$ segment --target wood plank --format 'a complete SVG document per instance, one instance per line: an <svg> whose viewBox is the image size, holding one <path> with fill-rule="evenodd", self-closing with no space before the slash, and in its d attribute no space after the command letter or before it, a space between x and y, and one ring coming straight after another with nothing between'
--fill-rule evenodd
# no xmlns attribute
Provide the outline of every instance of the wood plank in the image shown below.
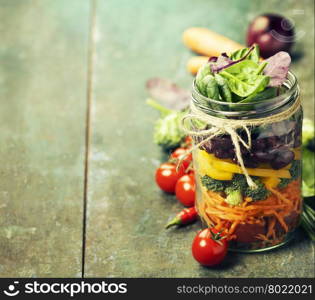
<svg viewBox="0 0 315 300"><path fill-rule="evenodd" d="M164 224L181 209L175 198L161 193L154 184L154 172L162 157L160 149L152 143L153 122L159 115L143 103L147 95L144 86L146 80L151 77L166 77L189 89L193 78L185 71L186 60L192 55L181 43L181 32L189 26L207 26L240 42L244 42L243 32L249 20L258 13L273 9L280 13L295 8L294 4L288 8L288 2L281 3L277 1L259 2L251 1L250 5L245 0L222 1L217 5L205 0L139 1L108 0L98 1L96 35L96 53L94 91L92 111L92 137L89 179L86 261L86 276L141 277L312 277L314 272L314 250L310 242L300 234L295 242L289 246L269 253L248 255L231 254L223 268L209 269L201 268L193 259L190 252L191 242L201 224L195 224L189 227L165 231ZM304 78L304 86L308 94L312 96L313 76L309 71ZM306 63L313 53L305 51L302 61ZM310 28L301 18L298 24L305 30ZM301 61L293 66L301 72L303 67ZM300 41L308 45L311 36ZM310 15L309 22L314 19Z"/></svg>
<svg viewBox="0 0 315 300"><path fill-rule="evenodd" d="M0 53L0 144L0 277L62 277L81 276L83 195L84 171L87 58L89 22L89 2L73 0L37 1L28 0L18 1L5 0L0 2L0 30L1 34Z"/></svg>

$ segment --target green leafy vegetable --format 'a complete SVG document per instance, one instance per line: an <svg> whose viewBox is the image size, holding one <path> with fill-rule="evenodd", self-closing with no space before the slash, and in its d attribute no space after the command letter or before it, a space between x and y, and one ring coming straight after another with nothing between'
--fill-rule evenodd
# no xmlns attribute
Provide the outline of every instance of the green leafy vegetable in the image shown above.
<svg viewBox="0 0 315 300"><path fill-rule="evenodd" d="M196 85L201 94L208 98L210 93L212 99L231 103L229 106L233 111L236 107L233 103L249 103L274 97L284 92L280 87L286 78L289 66L291 60L289 55L285 52L280 52L267 60L260 62L259 48L257 44L251 47L238 50L234 52L228 57L226 53L222 53L219 57L212 57L210 61L201 68L198 73L196 79ZM211 76L214 75L218 89L215 85ZM250 106L241 109L252 109Z"/></svg>
<svg viewBox="0 0 315 300"><path fill-rule="evenodd" d="M222 100L226 101L227 102L232 102L232 94L230 89L228 85L226 80L220 75L219 74L215 74L215 79L219 89L219 92L221 96Z"/></svg>
<svg viewBox="0 0 315 300"><path fill-rule="evenodd" d="M221 181L213 179L206 175L201 177L201 181L202 185L206 187L209 190L216 192L220 192L224 191L227 196L226 202L232 205L236 205L240 204L243 200L243 196L252 197L253 201L264 200L269 194L269 193L265 186L258 177L252 177L257 186L257 189L253 189L248 186L245 175L240 174L235 174L232 180L228 181Z"/></svg>
<svg viewBox="0 0 315 300"><path fill-rule="evenodd" d="M198 89L201 94L205 95L206 90L206 86L204 84L203 80L206 76L211 74L210 66L209 63L206 63L199 69L195 79L196 85Z"/></svg>
<svg viewBox="0 0 315 300"><path fill-rule="evenodd" d="M269 99L277 96L277 88L273 87L268 87L262 91L255 94L253 94L247 97L240 101L238 102L241 103L246 103L263 100L265 99Z"/></svg>
<svg viewBox="0 0 315 300"><path fill-rule="evenodd" d="M217 83L213 75L206 75L208 76L204 77L203 81L206 88L205 89L206 94L208 98L216 100L220 100L219 88Z"/></svg>
<svg viewBox="0 0 315 300"><path fill-rule="evenodd" d="M255 74L258 75L262 74L264 70L268 63L266 62L261 62L263 63L259 64L258 68L256 69Z"/></svg>
<svg viewBox="0 0 315 300"><path fill-rule="evenodd" d="M219 86L214 76L210 74L208 74L207 75L208 70L202 71L198 74L200 75L196 80L196 84L197 88L202 95L210 99L220 101L221 99ZM219 110L221 109L221 106L206 99L202 99L198 100L205 106L207 107L211 107L212 109ZM203 78L202 76L203 74L207 74Z"/></svg>
<svg viewBox="0 0 315 300"><path fill-rule="evenodd" d="M227 81L229 87L232 92L241 97L247 97L254 93L256 94L260 92L265 89L269 82L269 77L262 75L256 75L249 73L240 73L242 74L237 76L230 73L226 70L220 73Z"/></svg>
<svg viewBox="0 0 315 300"><path fill-rule="evenodd" d="M202 185L206 187L207 189L215 192L219 192L224 191L225 187L225 183L223 181L214 179L208 176L209 175L204 175L206 176L201 177L201 181Z"/></svg>
<svg viewBox="0 0 315 300"><path fill-rule="evenodd" d="M302 142L304 147L313 148L314 148L315 140L315 132L314 123L312 120L305 118L303 120L303 127Z"/></svg>
<svg viewBox="0 0 315 300"><path fill-rule="evenodd" d="M303 169L302 178L303 176L302 191L304 197L310 197L315 196L315 178L314 174L315 166L315 153L310 150L306 148L303 148L302 171Z"/></svg>
<svg viewBox="0 0 315 300"><path fill-rule="evenodd" d="M311 197L315 196L315 176L314 172L315 168L315 140L314 123L310 120L305 118L303 121L302 134L302 189L302 193L304 197Z"/></svg>
<svg viewBox="0 0 315 300"><path fill-rule="evenodd" d="M249 74L256 75L258 75L258 72L259 64L256 63L250 60L248 60L246 59L229 67L225 69L224 68L224 72L227 72L236 76L240 78L242 78L242 76L248 77ZM223 72L222 70L221 74Z"/></svg>
<svg viewBox="0 0 315 300"><path fill-rule="evenodd" d="M230 59L234 60L235 61L240 59L244 57L250 50L250 48L243 48L234 52L230 55ZM250 52L246 58L247 59L251 60L254 62L258 63L259 61L260 54L259 47L258 45L255 45L253 50Z"/></svg>

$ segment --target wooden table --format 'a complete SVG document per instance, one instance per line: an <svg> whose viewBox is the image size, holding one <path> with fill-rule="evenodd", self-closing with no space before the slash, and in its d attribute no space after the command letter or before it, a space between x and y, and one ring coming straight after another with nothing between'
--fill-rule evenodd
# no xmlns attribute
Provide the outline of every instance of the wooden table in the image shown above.
<svg viewBox="0 0 315 300"><path fill-rule="evenodd" d="M268 253L248 255L232 254L223 267L209 270L201 267L193 261L190 252L191 241L200 224L176 230L164 231L163 224L181 208L172 196L166 196L159 192L153 181L154 170L162 157L161 150L152 143L153 123L158 114L143 103L147 95L143 85L148 78L156 76L168 78L189 89L192 78L185 70L186 61L192 54L182 45L181 34L185 28L192 26L205 26L241 42L248 22L257 14L273 10L293 18L297 29L303 33L297 44L293 66L301 84L306 116L313 118L314 104L314 29L313 1L243 1L171 0L167 1L87 0L0 0L0 99L1 103L0 116L0 277L79 277L83 276L170 277L312 277L314 273L314 247L302 233L287 247Z"/></svg>

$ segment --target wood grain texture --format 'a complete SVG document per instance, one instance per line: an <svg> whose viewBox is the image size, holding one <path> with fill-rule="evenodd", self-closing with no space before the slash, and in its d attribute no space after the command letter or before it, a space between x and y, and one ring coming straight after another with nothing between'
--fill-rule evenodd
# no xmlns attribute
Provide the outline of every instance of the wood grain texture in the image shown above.
<svg viewBox="0 0 315 300"><path fill-rule="evenodd" d="M310 0L294 1L192 0L147 1L133 0L97 0L96 23L92 38L96 48L93 74L88 74L89 22L91 1L79 0L0 0L0 136L1 140L0 153L0 277L73 277L82 275L82 246L86 247L85 276L132 277L311 277L314 273L314 248L301 232L289 246L269 253L248 255L230 254L223 267L211 270L205 269L194 262L190 252L191 241L200 226L199 222L187 228L164 230L164 224L181 208L174 197L162 194L154 184L154 170L165 157L152 142L153 123L159 115L143 103L147 95L144 86L147 79L156 76L168 78L189 90L192 78L186 71L186 62L193 54L184 47L181 41L181 33L189 26L204 26L244 44L244 30L249 22L257 14L272 10L291 17L302 34L296 44L293 67L301 85L306 117L314 117L314 28L314 2ZM83 204L84 182L87 182L87 218L86 245L83 235ZM85 134L89 124L91 139L88 167L88 178L84 177L86 143ZM87 84L92 82L91 121L87 124Z"/></svg>
<svg viewBox="0 0 315 300"><path fill-rule="evenodd" d="M181 36L184 29L191 26L206 26L239 42L244 43L244 31L249 21L259 13L273 10L279 13L288 14L294 9L303 8L307 14L306 18L297 17L296 23L298 28L306 31L308 35L298 41L298 47L304 49L303 54L292 66L300 78L305 96L303 100L307 108L306 115L312 116L311 110L313 99L313 69L304 69L313 59L313 46L314 36L311 27L314 21L311 8L313 1L239 1L174 0L166 1L143 1L110 0L98 1L97 14L97 23L95 35L96 51L94 94L92 109L92 136L87 219L86 276L133 277L310 277L314 275L314 248L301 232L290 246L268 253L248 255L231 254L223 267L214 269L205 269L196 264L190 253L191 241L201 224L195 224L190 227L165 231L163 226L180 208L174 197L162 194L154 184L154 170L159 163L162 156L159 148L152 143L153 122L158 117L157 113L143 103L147 95L144 86L146 79L157 76L168 78L189 89L193 78L185 70L186 61L192 54L182 45Z"/></svg>
<svg viewBox="0 0 315 300"><path fill-rule="evenodd" d="M81 276L82 224L85 138L84 140L86 102L87 56L89 21L89 1L65 1L61 0L47 1L22 1L0 0L0 30L1 34L0 53L0 137L1 141L0 152L0 277L70 277Z"/></svg>

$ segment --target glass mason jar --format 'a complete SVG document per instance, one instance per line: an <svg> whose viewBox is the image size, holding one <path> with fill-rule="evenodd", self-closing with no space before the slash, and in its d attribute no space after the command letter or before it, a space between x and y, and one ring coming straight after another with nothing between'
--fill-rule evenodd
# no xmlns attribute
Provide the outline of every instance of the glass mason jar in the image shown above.
<svg viewBox="0 0 315 300"><path fill-rule="evenodd" d="M255 252L269 250L282 245L290 239L299 222L302 206L301 185L301 141L303 112L300 106L294 114L282 120L271 123L250 127L251 146L250 150L240 144L242 157L246 170L256 184L257 189L250 188L236 157L235 149L229 134L222 134L209 139L209 135L191 135L195 146L200 145L193 150L193 157L197 188L197 198L196 203L199 214L206 225L225 232L230 240L230 249L242 252ZM287 110L298 103L299 97L299 88L295 76L289 72L287 79L281 88L284 92L275 98L248 103L230 103L209 99L200 94L193 83L192 100L195 107L208 115L228 119L246 120L266 118ZM237 134L245 140L249 139L245 129L237 129ZM191 119L189 125L195 132L201 129ZM203 124L203 130L213 128L212 124Z"/></svg>

